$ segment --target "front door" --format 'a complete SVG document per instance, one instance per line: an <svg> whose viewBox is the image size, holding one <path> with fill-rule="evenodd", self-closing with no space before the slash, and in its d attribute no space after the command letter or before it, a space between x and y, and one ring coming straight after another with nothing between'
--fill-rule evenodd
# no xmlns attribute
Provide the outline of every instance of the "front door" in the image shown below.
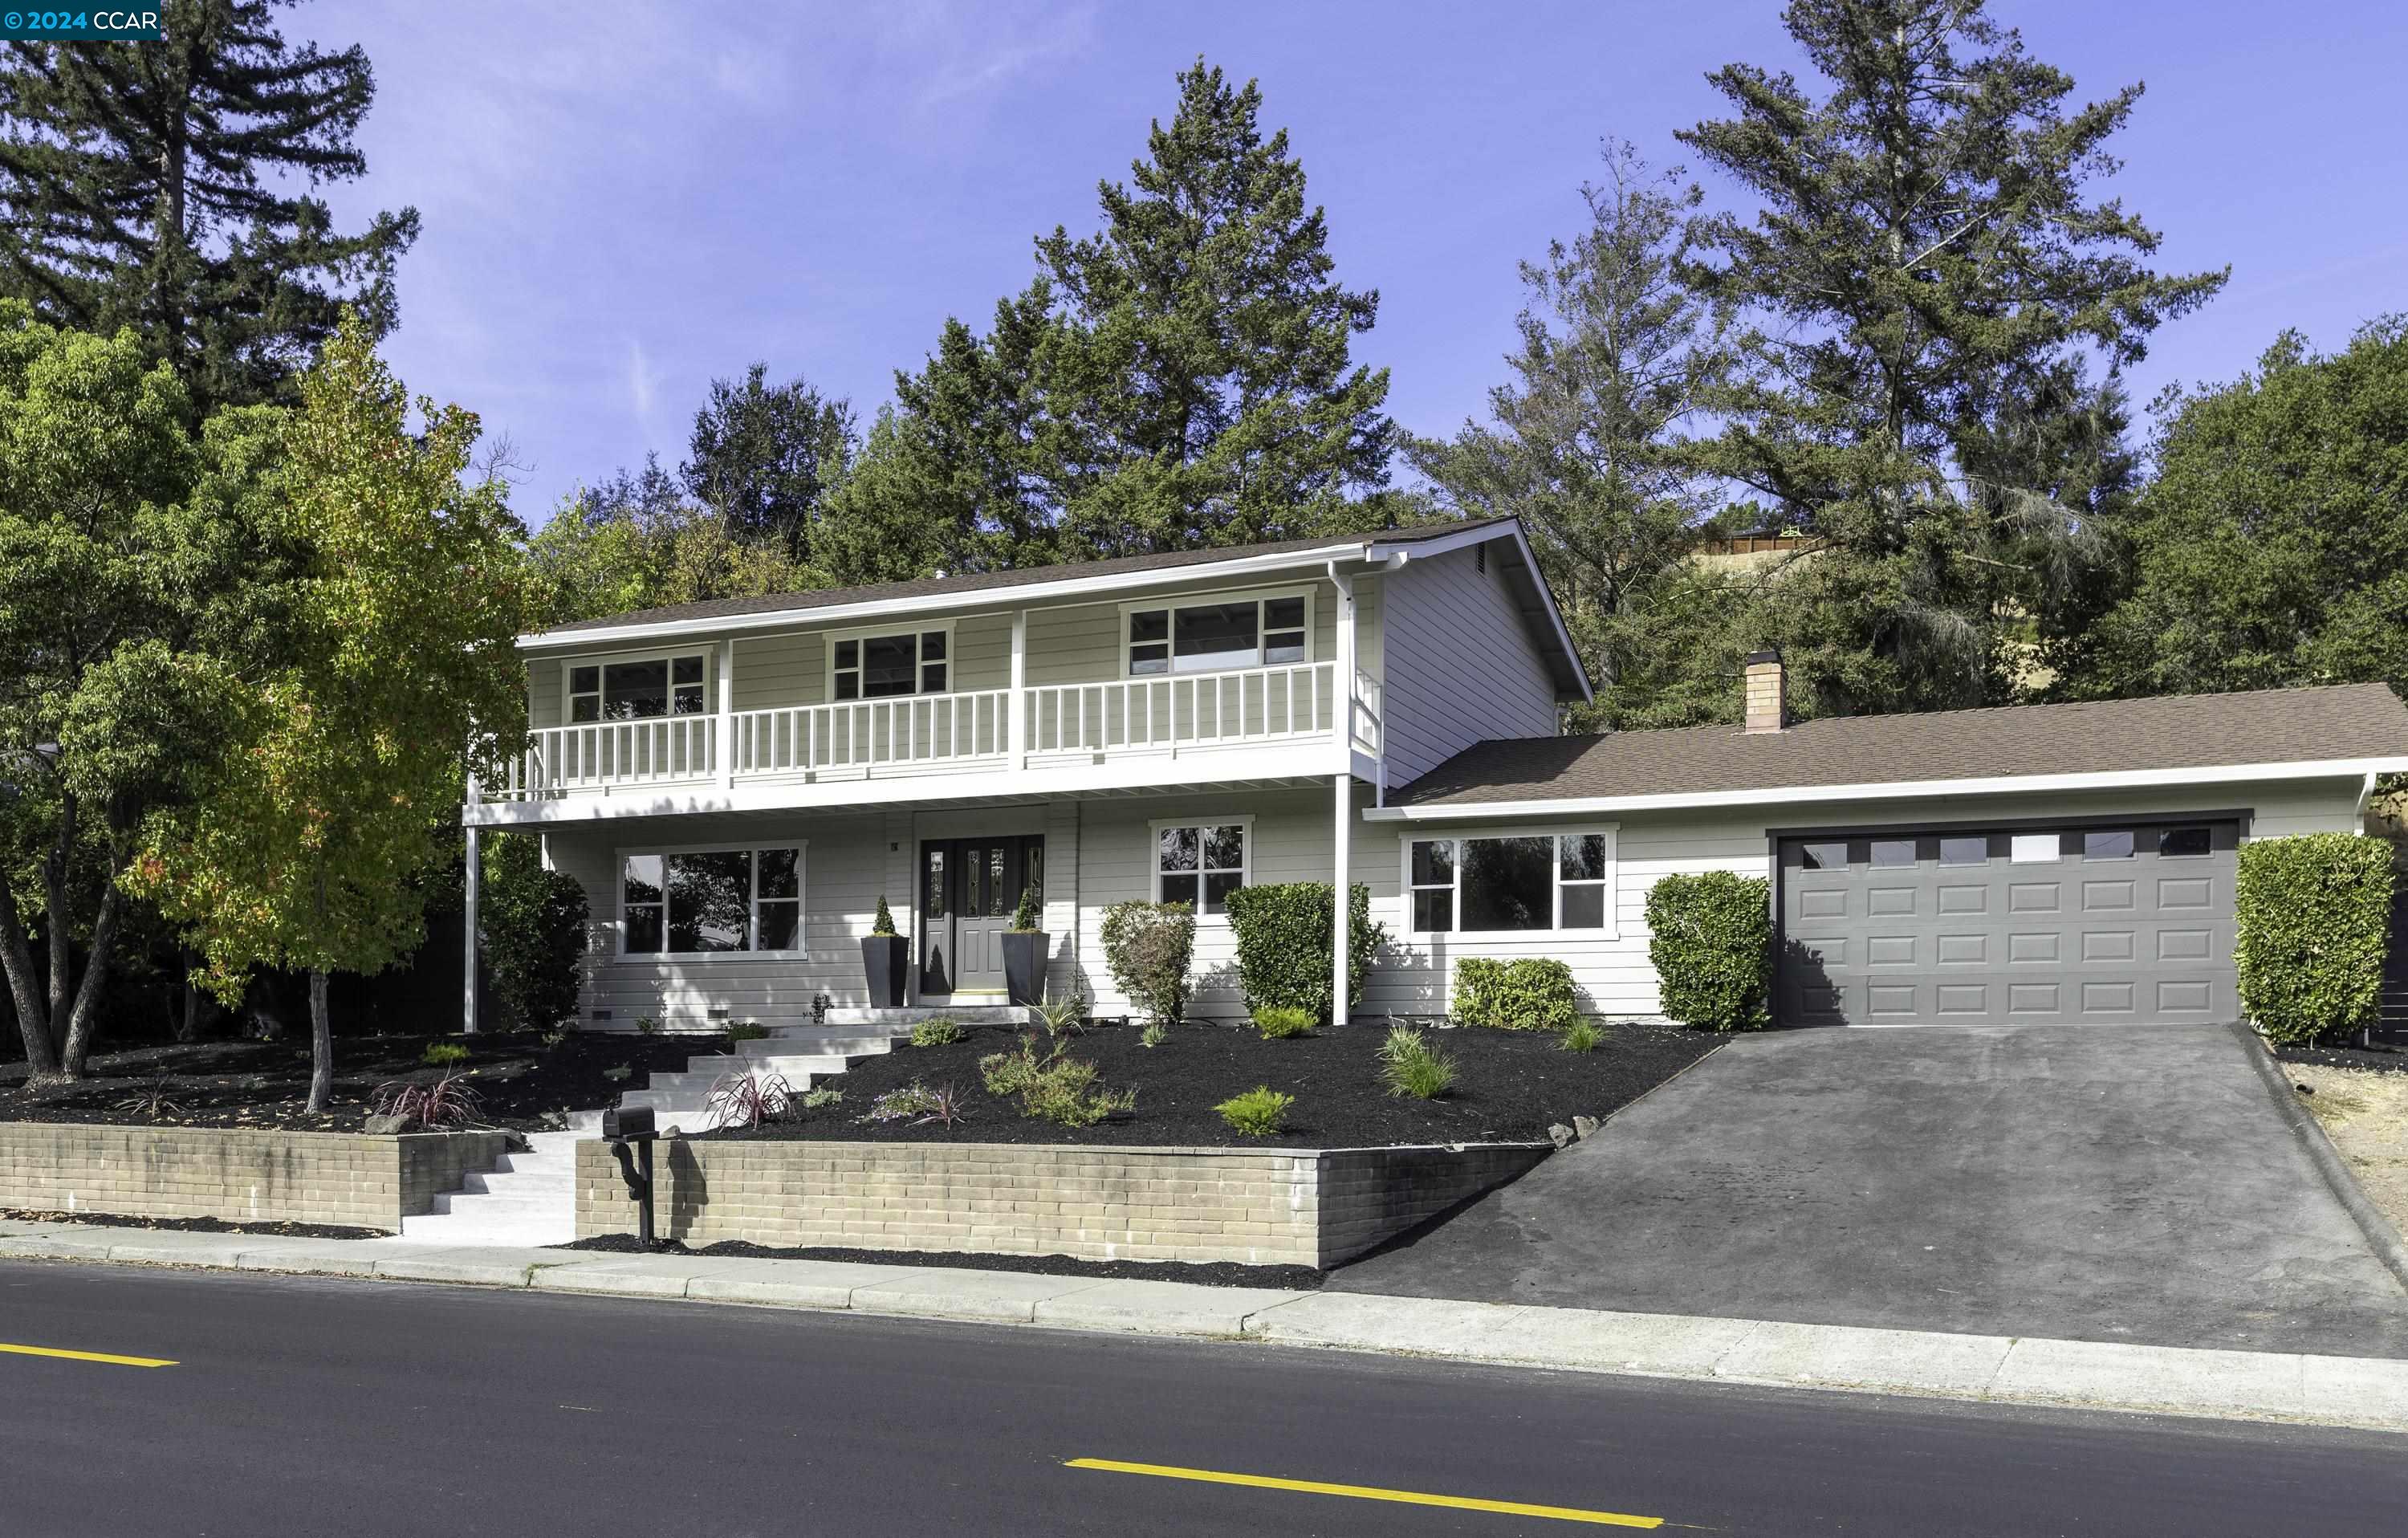
<svg viewBox="0 0 2408 1538"><path fill-rule="evenodd" d="M1004 991L1006 985L1000 936L1009 928L1025 888L1032 888L1041 904L1043 881L1043 841L1041 837L1013 835L924 842L921 889L923 949L922 997Z"/></svg>

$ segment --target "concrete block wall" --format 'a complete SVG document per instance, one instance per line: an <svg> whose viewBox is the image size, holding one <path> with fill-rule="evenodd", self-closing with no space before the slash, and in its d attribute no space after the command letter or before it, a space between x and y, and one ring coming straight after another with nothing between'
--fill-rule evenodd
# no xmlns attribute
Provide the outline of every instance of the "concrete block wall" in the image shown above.
<svg viewBox="0 0 2408 1538"><path fill-rule="evenodd" d="M437 1193L459 1188L467 1171L491 1169L508 1145L502 1132L419 1133L395 1136L213 1128L157 1128L64 1123L0 1122L0 1207L35 1211L79 1211L157 1218L213 1218L233 1222L293 1222L399 1230L401 1217L429 1213Z"/></svg>
<svg viewBox="0 0 2408 1538"><path fill-rule="evenodd" d="M1328 1266L1527 1170L1549 1151L1543 1144L1322 1151L671 1139L654 1145L655 1212L659 1233L696 1247L733 1239L776 1247L838 1247L1004 1254L1060 1254L1084 1258ZM595 1140L577 1145L577 1233L582 1237L636 1230L636 1204L616 1150Z"/></svg>

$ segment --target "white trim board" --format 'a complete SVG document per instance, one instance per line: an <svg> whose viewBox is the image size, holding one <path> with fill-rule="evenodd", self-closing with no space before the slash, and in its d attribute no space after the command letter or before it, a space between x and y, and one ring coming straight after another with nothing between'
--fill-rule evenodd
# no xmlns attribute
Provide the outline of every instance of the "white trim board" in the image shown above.
<svg viewBox="0 0 2408 1538"><path fill-rule="evenodd" d="M2167 769L1859 783L1821 786L1770 786L1721 791L1476 802L1442 802L1367 809L1361 816L1372 823L1448 823L1509 818L1580 816L1612 812L2055 793L2325 779L2357 779L2369 774L2408 772L2408 756L2373 759L2323 760Z"/></svg>

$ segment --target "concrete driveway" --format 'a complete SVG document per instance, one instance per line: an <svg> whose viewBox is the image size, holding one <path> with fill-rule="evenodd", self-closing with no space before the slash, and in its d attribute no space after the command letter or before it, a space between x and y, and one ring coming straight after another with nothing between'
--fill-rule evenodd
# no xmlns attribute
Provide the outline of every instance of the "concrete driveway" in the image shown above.
<svg viewBox="0 0 2408 1538"><path fill-rule="evenodd" d="M2194 1346L2408 1358L2408 1297L2319 1176L2233 1032L2214 1026L1804 1030L1737 1040L1537 1170L1409 1243L1343 1269L1328 1284L1339 1290L1565 1306Z"/></svg>

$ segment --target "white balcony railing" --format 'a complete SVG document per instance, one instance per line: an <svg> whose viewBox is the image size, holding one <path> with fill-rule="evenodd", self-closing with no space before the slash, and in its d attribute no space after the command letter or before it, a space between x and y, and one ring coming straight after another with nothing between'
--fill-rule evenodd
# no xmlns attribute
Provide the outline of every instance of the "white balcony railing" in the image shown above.
<svg viewBox="0 0 2408 1538"><path fill-rule="evenodd" d="M620 720L533 730L524 762L512 764L509 794L514 797L709 777L718 771L717 718L704 715L687 715L639 720Z"/></svg>
<svg viewBox="0 0 2408 1538"><path fill-rule="evenodd" d="M782 708L738 713L735 719L735 770L739 776L855 769L870 772L916 767L935 769L964 760L1002 756L1009 752L1009 725L1011 690L999 690Z"/></svg>
<svg viewBox="0 0 2408 1538"><path fill-rule="evenodd" d="M1325 663L1209 674L1140 678L1026 689L1027 751L1033 755L1192 748L1287 740L1328 733L1333 711L1332 665Z"/></svg>

